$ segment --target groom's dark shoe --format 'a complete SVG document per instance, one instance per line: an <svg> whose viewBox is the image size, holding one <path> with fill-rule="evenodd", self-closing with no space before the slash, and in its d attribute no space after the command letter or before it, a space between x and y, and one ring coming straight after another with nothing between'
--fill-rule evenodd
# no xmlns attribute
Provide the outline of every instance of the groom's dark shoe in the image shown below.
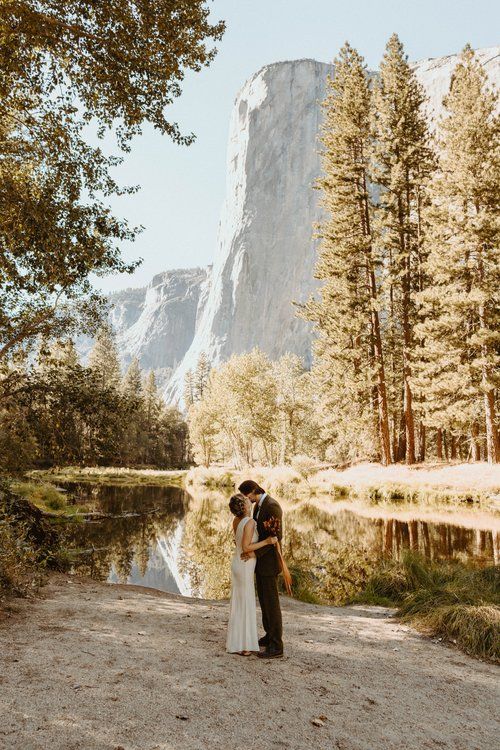
<svg viewBox="0 0 500 750"><path fill-rule="evenodd" d="M280 651L275 648L271 646L272 647L266 647L265 651L261 651L256 655L260 658L265 658L269 659L274 658L280 658L284 656L283 650Z"/></svg>
<svg viewBox="0 0 500 750"><path fill-rule="evenodd" d="M258 641L259 648L260 647L266 647L266 649L268 645L268 641L267 636L262 636Z"/></svg>

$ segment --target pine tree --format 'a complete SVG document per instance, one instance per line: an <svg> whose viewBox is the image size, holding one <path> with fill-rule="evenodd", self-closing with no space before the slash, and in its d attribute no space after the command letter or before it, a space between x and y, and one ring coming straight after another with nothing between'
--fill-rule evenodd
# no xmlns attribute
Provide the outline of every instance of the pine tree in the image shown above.
<svg viewBox="0 0 500 750"><path fill-rule="evenodd" d="M147 432L145 426L145 408L142 375L138 360L135 356L131 362L124 376L122 383L122 392L128 413L123 444L122 460L129 465L143 464L147 459Z"/></svg>
<svg viewBox="0 0 500 750"><path fill-rule="evenodd" d="M324 120L321 132L323 176L318 185L322 192L322 203L328 215L320 230L321 244L315 276L322 281L320 300L310 300L304 311L305 317L315 322L319 336L315 349L321 387L330 409L334 409L338 419L346 424L356 423L363 432L375 431L379 440L379 454L384 464L391 463L391 457L385 368L379 312L380 296L376 272L379 261L373 243L373 206L369 195L368 174L371 143L370 122L370 90L363 58L347 43L335 61L335 77L328 80L328 92L324 104Z"/></svg>
<svg viewBox="0 0 500 750"><path fill-rule="evenodd" d="M162 400L159 395L154 372L150 371L145 379L144 388L144 408L146 424L146 428L148 432L152 432L161 412L162 404Z"/></svg>
<svg viewBox="0 0 500 750"><path fill-rule="evenodd" d="M121 376L119 355L114 335L108 326L104 326L99 329L94 346L90 353L88 362L89 366L97 372L100 380L102 389L113 387L118 389L120 384Z"/></svg>
<svg viewBox="0 0 500 750"><path fill-rule="evenodd" d="M183 393L184 403L188 410L195 402L194 377L193 372L190 368L186 373L184 377L184 389Z"/></svg>
<svg viewBox="0 0 500 750"><path fill-rule="evenodd" d="M416 446L413 398L411 384L411 363L414 347L413 329L416 321L416 294L423 290L422 208L425 183L432 171L434 159L430 146L427 122L422 106L425 100L425 95L410 66L399 38L395 33L389 40L380 67L380 74L374 87L373 110L374 146L373 153L372 178L378 187L377 216L377 238L385 256L385 266L388 270L387 289L388 349L391 353L393 430L400 422L396 407L403 393L403 417L405 429L405 450L407 463L414 463L416 459ZM395 459L399 458L395 445Z"/></svg>
<svg viewBox="0 0 500 750"><path fill-rule="evenodd" d="M201 399L207 386L211 368L211 365L205 352L201 352L197 363L193 378L194 399L197 400Z"/></svg>
<svg viewBox="0 0 500 750"><path fill-rule="evenodd" d="M488 461L500 462L496 396L499 384L500 344L500 231L499 208L500 160L500 119L496 112L498 96L486 86L486 74L467 45L453 74L449 92L444 101L447 113L440 126L439 169L430 187L431 205L427 213L429 226L426 242L428 249L427 273L433 284L420 295L423 307L419 333L424 341L416 380L426 399L427 420L436 426L469 429L477 443L478 418L483 422Z"/></svg>
<svg viewBox="0 0 500 750"><path fill-rule="evenodd" d="M131 362L127 370L123 379L122 388L124 395L133 400L140 401L143 395L143 389L141 369L137 357L134 357Z"/></svg>

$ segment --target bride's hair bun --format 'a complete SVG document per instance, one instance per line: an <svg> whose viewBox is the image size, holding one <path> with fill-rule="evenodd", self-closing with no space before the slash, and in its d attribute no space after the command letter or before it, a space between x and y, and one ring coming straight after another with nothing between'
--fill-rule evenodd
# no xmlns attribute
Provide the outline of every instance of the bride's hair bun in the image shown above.
<svg viewBox="0 0 500 750"><path fill-rule="evenodd" d="M245 513L245 504L246 498L240 494L236 494L231 497L229 502L229 506L231 513L237 517L242 517Z"/></svg>

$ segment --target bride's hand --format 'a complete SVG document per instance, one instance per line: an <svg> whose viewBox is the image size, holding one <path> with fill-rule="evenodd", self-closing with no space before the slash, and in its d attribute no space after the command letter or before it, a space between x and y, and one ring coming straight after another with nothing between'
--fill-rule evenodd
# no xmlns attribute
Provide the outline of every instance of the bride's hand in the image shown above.
<svg viewBox="0 0 500 750"><path fill-rule="evenodd" d="M276 536L270 536L269 538L268 536L267 543L270 545L275 545L277 544L279 540L278 539Z"/></svg>
<svg viewBox="0 0 500 750"><path fill-rule="evenodd" d="M241 560L245 561L256 557L255 553L252 551L248 551L250 552L242 552L240 556Z"/></svg>

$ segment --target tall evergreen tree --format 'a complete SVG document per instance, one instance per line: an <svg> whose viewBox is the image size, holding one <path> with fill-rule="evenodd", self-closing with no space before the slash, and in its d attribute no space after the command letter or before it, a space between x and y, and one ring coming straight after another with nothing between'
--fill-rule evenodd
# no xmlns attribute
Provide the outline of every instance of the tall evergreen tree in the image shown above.
<svg viewBox="0 0 500 750"><path fill-rule="evenodd" d="M123 445L122 460L128 464L141 464L147 461L147 434L145 426L144 399L144 394L141 369L137 358L134 356L124 376L122 383L122 393L127 405L128 414Z"/></svg>
<svg viewBox="0 0 500 750"><path fill-rule="evenodd" d="M127 370L123 379L122 389L124 394L131 399L141 400L143 395L143 387L141 370L137 357L134 357L131 362Z"/></svg>
<svg viewBox="0 0 500 750"><path fill-rule="evenodd" d="M211 368L210 362L205 352L201 352L199 356L194 375L194 396L195 400L201 399L207 386Z"/></svg>
<svg viewBox="0 0 500 750"><path fill-rule="evenodd" d="M371 145L370 122L370 89L363 58L349 44L345 44L335 62L335 77L328 80L328 92L324 104L324 120L321 132L323 177L318 183L322 193L322 203L328 215L320 230L321 244L315 276L322 281L320 300L310 300L304 311L305 317L315 322L319 336L315 351L322 371L322 390L328 399L328 407L336 410L340 421L351 424L356 420L365 432L374 426L379 439L379 455L384 464L391 463L391 455L385 367L380 318L380 292L377 277L378 259L373 240L373 207L369 192L369 158Z"/></svg>
<svg viewBox="0 0 500 750"><path fill-rule="evenodd" d="M416 380L426 399L428 421L452 428L457 426L477 432L477 418L481 415L489 462L500 462L500 449L496 400L500 381L500 223L499 202L500 166L500 119L497 113L498 96L487 87L485 72L477 61L471 48L467 45L453 74L449 92L444 101L447 113L440 126L439 169L429 189L432 201L427 217L429 224L426 242L428 249L427 272L433 283L421 295L423 320L418 330L424 341Z"/></svg>
<svg viewBox="0 0 500 750"><path fill-rule="evenodd" d="M114 336L112 332L108 326L104 326L99 329L94 346L89 355L88 365L95 371L103 389L113 387L119 389L121 378L119 354Z"/></svg>
<svg viewBox="0 0 500 750"><path fill-rule="evenodd" d="M195 398L194 379L193 371L191 369L186 372L184 379L184 387L183 392L184 404L188 410L195 402Z"/></svg>
<svg viewBox="0 0 500 750"><path fill-rule="evenodd" d="M411 363L414 347L414 327L416 320L416 294L423 289L422 207L425 183L432 171L434 159L430 144L427 122L422 106L425 100L425 95L410 66L399 38L395 33L389 40L380 67L380 74L374 86L373 116L374 138L372 177L378 187L377 216L377 233L385 258L385 265L388 271L386 305L388 325L387 349L392 361L391 405L393 429L396 434L399 423L398 404L402 393L405 431L404 451L407 463L414 463L416 459L416 445L413 397L411 385ZM399 454L399 446L394 445L395 459L404 458Z"/></svg>

